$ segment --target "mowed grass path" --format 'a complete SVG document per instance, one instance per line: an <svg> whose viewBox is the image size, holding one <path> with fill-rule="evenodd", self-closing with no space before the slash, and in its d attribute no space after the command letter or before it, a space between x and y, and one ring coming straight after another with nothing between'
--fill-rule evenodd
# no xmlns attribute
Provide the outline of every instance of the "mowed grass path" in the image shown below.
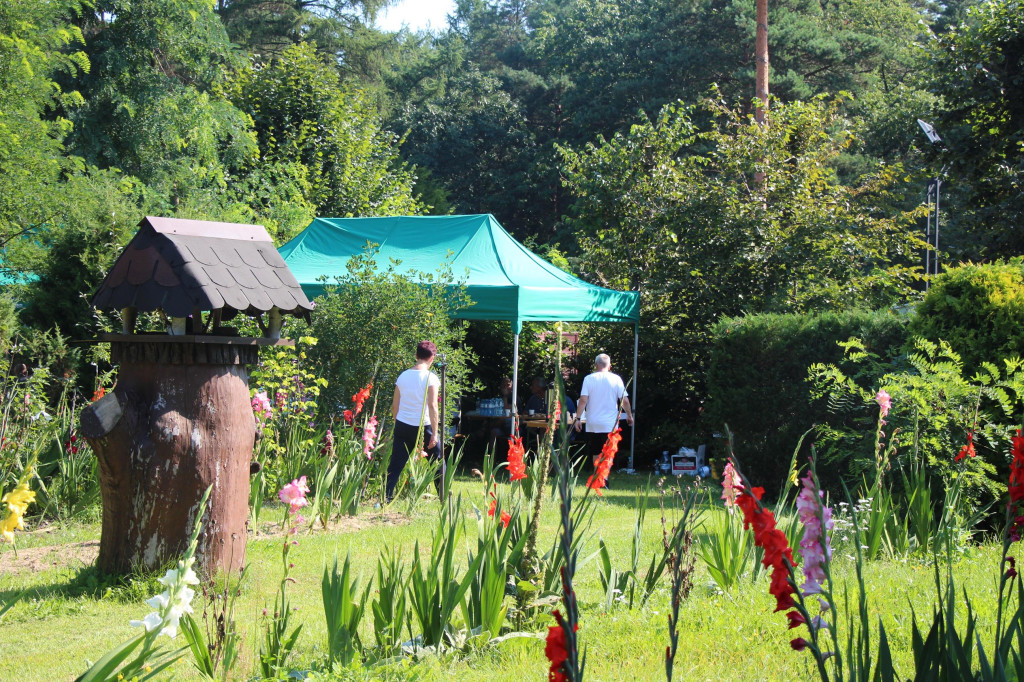
<svg viewBox="0 0 1024 682"><path fill-rule="evenodd" d="M0 572L0 600L24 591L22 601L0 622L0 680L38 681L71 680L85 669L86 663L139 632L127 623L148 613L146 590L82 590L82 562L71 557L67 566L35 571ZM804 680L816 676L808 654L791 651L789 639L805 632L787 630L783 613L773 613L774 601L767 593L767 580L745 580L735 592L723 595L715 588L698 557L692 594L682 607L676 680ZM292 664L302 669L324 658L325 627L320 594L320 579L324 565L349 551L364 580L374 577L378 553L387 546L410 558L416 539L428 547L438 512L437 501L424 502L411 518L384 517L368 509L360 510L358 529L302 534L291 552L295 622L304 626ZM668 608L667 575L649 604L629 610L623 604L605 614L596 560L580 568L576 581L582 614L580 636L587 653L587 680L663 680ZM897 669L905 677L911 674L910 633L912 608L928 623L935 598L934 568L924 559L868 563L866 576L875 623L880 614L893 648ZM467 653L432 657L417 664L418 679L521 682L546 679L547 667L542 639L514 639ZM268 538L249 541L250 576L235 613L245 642L239 680L253 677L261 636L260 613L272 604L280 576L281 539ZM634 491L645 479L617 474L598 505L587 554L596 550L599 536L609 545L616 568L627 569L634 522ZM984 545L957 557L954 570L959 588L967 591L980 618L984 643L994 621L998 547ZM21 547L68 544L99 538L99 524L81 524L21 535ZM661 545L661 514L653 494L645 525L645 567ZM559 529L555 502L547 500L539 543L543 552ZM458 480L454 493L486 510L483 486L478 480ZM841 582L856 586L849 546L836 549L836 572ZM173 669L172 679L196 679L187 657ZM476 526L473 509L466 503L467 538L475 538ZM372 616L368 607L363 623L364 641L372 643ZM0 566L14 559L9 547L1 547ZM280 508L265 511L266 519L280 519ZM352 679L380 679L371 672ZM201 612L200 597L193 604Z"/></svg>

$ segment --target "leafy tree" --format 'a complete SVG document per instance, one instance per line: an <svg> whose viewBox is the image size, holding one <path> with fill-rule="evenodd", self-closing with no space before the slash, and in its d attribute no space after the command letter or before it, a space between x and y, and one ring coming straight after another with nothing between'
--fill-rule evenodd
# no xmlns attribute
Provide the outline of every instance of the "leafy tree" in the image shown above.
<svg viewBox="0 0 1024 682"><path fill-rule="evenodd" d="M244 46L254 54L263 58L279 57L288 48L303 42L315 42L326 53L344 57L346 37L367 19L373 19L379 11L393 2L393 0L217 0L216 8L232 41Z"/></svg>
<svg viewBox="0 0 1024 682"><path fill-rule="evenodd" d="M992 255L1016 255L1024 250L1024 86L1024 4L1020 0L993 0L979 4L969 13L967 22L933 43L929 52L932 87L940 99L935 109L934 122L944 141L944 146L936 149L935 167L947 167L952 187L960 192L954 215L969 240L982 248L968 249L977 253L986 247Z"/></svg>
<svg viewBox="0 0 1024 682"><path fill-rule="evenodd" d="M34 268L40 255L38 234L52 224L53 214L49 204L59 184L61 174L73 166L64 156L62 141L71 127L67 118L54 115L55 110L70 110L82 101L77 92L61 90L54 79L61 74L72 76L90 68L86 55L76 49L84 41L81 32L67 22L67 16L77 10L78 2L41 3L30 0L14 0L0 4L0 255L0 268L18 271Z"/></svg>
<svg viewBox="0 0 1024 682"><path fill-rule="evenodd" d="M564 148L566 182L578 198L565 225L579 238L579 268L589 279L606 286L642 292L641 337L645 339L641 385L649 386L646 401L668 411L687 395L694 410L700 398L711 327L720 316L769 311L839 310L850 305L885 305L911 295L921 241L915 234L912 214L901 212L891 204L902 175L897 167L880 167L851 187L839 183L832 166L852 135L837 111L839 102L817 99L810 102L775 106L765 126L712 100L700 108L668 105L655 121L643 121L624 133L577 150ZM696 123L697 116L712 116L715 122L702 127Z"/></svg>
<svg viewBox="0 0 1024 682"><path fill-rule="evenodd" d="M84 19L93 69L79 84L87 103L74 113L75 130L71 139L73 151L101 168L117 168L142 180L168 202L163 209L167 213L192 200L207 201L210 192L224 194L229 175L254 158L257 149L248 118L217 92L235 57L223 28L208 0L112 0L96 4L94 13Z"/></svg>
<svg viewBox="0 0 1024 682"><path fill-rule="evenodd" d="M466 322L450 319L450 312L467 304L468 298L449 268L442 267L435 273L400 274L396 263L379 269L373 251L350 258L347 272L329 286L326 295L317 299L312 321L312 333L319 341L310 351L312 360L321 367L320 375L328 379L328 386L320 394L322 406L331 413L341 413L341 406L351 406L351 395L371 380L384 407L378 412L386 412L398 374L412 366L416 344L423 339L431 339L447 357L448 415L454 416L458 398L475 386L467 367L476 357L462 344L466 331Z"/></svg>
<svg viewBox="0 0 1024 682"><path fill-rule="evenodd" d="M38 279L27 286L27 305L23 317L27 323L39 329L57 327L64 336L74 339L90 338L97 330L97 322L88 301L121 249L134 234L138 223L147 212L146 188L140 183L113 170L92 169L70 175L50 199L48 206L55 227L40 233L39 238L48 255L38 268Z"/></svg>
<svg viewBox="0 0 1024 682"><path fill-rule="evenodd" d="M749 100L753 93L754 5L736 0L459 0L448 31L433 43L434 55L400 67L390 81L401 91L403 104L390 125L401 134L410 131L402 154L442 183L456 212L491 211L519 236L556 237L552 229L572 201L561 188L556 144L582 145L598 134L610 135L628 128L639 110L651 117L672 100L695 101L715 82L729 100ZM914 44L925 36L916 7L908 0L853 0L843 3L784 0L771 6L772 90L785 101L843 89L853 92L904 91L915 67ZM867 171L875 149L886 149L890 131L865 128L865 159L850 158L851 174ZM902 142L922 111L898 119Z"/></svg>
<svg viewBox="0 0 1024 682"><path fill-rule="evenodd" d="M345 82L365 91L378 106L387 107L390 94L386 82L393 65L402 61L409 46L408 37L380 31L373 26L376 15L395 0L217 0L217 10L232 41L242 46L253 56L268 61L281 57L288 48L301 43L311 43L335 67Z"/></svg>
<svg viewBox="0 0 1024 682"><path fill-rule="evenodd" d="M638 109L652 116L673 100L696 101L711 83L717 84L729 100L750 101L754 92L755 3L731 0L571 0L537 27L545 57L551 66L574 83L563 100L572 123L568 142L579 144L597 133L608 135L627 126ZM784 0L770 4L771 91L783 100L805 99L814 95L844 90L857 94L883 77L895 88L909 69L901 64L914 40L922 34L912 4L863 0L840 3L821 3L810 0Z"/></svg>
<svg viewBox="0 0 1024 682"><path fill-rule="evenodd" d="M276 166L279 174L289 175L317 214L340 217L367 215L399 215L420 213L421 206L411 193L415 177L397 160L396 137L383 129L375 109L359 92L344 89L335 70L329 66L310 44L301 44L286 49L280 58L269 63L256 62L239 72L230 87L232 99L254 122L262 166Z"/></svg>
<svg viewBox="0 0 1024 682"><path fill-rule="evenodd" d="M405 144L409 150L407 159L443 181L458 211L464 213L494 213L515 229L517 220L529 211L528 203L534 198L516 190L529 183L529 172L536 148L532 133L527 127L519 107L501 88L499 81L472 68L448 82L445 94L418 107L406 107L394 125L405 133Z"/></svg>

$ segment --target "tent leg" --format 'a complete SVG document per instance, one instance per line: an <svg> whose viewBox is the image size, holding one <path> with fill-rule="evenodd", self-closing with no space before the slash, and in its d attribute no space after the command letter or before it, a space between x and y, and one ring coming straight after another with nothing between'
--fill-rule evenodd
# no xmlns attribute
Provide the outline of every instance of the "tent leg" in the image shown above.
<svg viewBox="0 0 1024 682"><path fill-rule="evenodd" d="M638 361L639 333L639 325L637 324L634 331L634 352L633 375L633 395L631 405L634 418L634 424L631 430L630 454L629 459L629 471L634 471L635 436L637 408Z"/></svg>
<svg viewBox="0 0 1024 682"><path fill-rule="evenodd" d="M513 415L517 414L518 382L519 360L519 340L520 336L518 332L514 336L514 346L513 351L514 357L512 387L512 409Z"/></svg>

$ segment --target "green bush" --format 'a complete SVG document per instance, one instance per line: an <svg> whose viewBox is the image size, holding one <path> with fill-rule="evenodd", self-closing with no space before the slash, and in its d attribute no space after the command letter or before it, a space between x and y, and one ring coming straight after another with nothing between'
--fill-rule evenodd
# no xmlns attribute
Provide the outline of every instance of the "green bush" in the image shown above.
<svg viewBox="0 0 1024 682"><path fill-rule="evenodd" d="M911 334L934 342L945 341L960 356L968 375L979 370L983 361L1001 364L1005 358L1024 356L1024 276L1024 260L1014 260L983 265L965 264L949 269L937 277L913 316L909 329Z"/></svg>
<svg viewBox="0 0 1024 682"><path fill-rule="evenodd" d="M959 479L958 527L968 534L987 509L998 517L1004 510L989 506L1005 492L1011 436L1019 426L1024 388L1024 368L1018 360L1001 367L985 362L981 373L967 374L958 354L947 344L916 338L907 341L910 350L892 364L867 351L856 339L844 345L845 356L840 363L817 364L809 368L810 393L827 405L830 414L815 433L824 482L828 480L833 492L839 492L838 477L843 477L852 491L880 476L896 495L910 496L915 486L906 478L917 470L935 492L932 499L945 494L937 483ZM876 449L876 431L880 410L875 396L881 388L890 395L891 409L883 419L881 440L893 451L885 458ZM976 455L965 467L955 460L973 430ZM878 461L887 462L879 473ZM873 497L859 490L860 497Z"/></svg>
<svg viewBox="0 0 1024 682"><path fill-rule="evenodd" d="M702 420L708 430L721 431L726 423L735 436L736 451L752 481L775 494L786 475L793 451L802 433L827 419L829 414L823 401L812 401L807 383L808 369L814 363L836 363L843 358L843 350L839 344L853 337L859 337L871 351L883 356L900 348L905 340L905 319L893 313L854 310L840 313L806 314L765 314L723 319L714 328L707 382L709 396Z"/></svg>
<svg viewBox="0 0 1024 682"><path fill-rule="evenodd" d="M467 367L474 355L463 346L465 322L450 318L450 312L468 303L465 289L456 282L450 270L441 269L437 274L415 273L412 277L401 274L395 262L380 272L370 252L350 259L346 273L329 286L325 295L316 299L316 307L312 316L312 333L319 343L309 351L311 358L320 368L320 376L329 380L320 395L321 409L340 413L339 406L350 406L353 393L368 383L373 382L378 413L388 413L396 377L415 362L415 345L422 339L432 340L447 358L447 417L454 416L455 399L472 388ZM418 284L416 279L428 282L430 286Z"/></svg>

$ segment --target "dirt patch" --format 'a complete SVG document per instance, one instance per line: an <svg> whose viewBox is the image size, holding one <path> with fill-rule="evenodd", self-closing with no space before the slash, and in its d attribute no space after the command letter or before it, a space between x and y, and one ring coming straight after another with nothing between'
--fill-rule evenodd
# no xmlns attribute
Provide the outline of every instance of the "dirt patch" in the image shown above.
<svg viewBox="0 0 1024 682"><path fill-rule="evenodd" d="M100 544L99 539L76 543L34 547L19 549L17 557L8 548L4 551L0 560L0 575L44 571L56 568L77 568L94 564L97 558ZM397 511L386 511L352 517L344 516L329 523L326 530L318 523L310 530L307 526L299 530L300 535L326 533L337 534L355 533L376 526L398 526L408 524L411 518ZM268 521L263 523L260 531L250 534L250 538L257 540L279 538L283 536L280 522L272 523Z"/></svg>
<svg viewBox="0 0 1024 682"><path fill-rule="evenodd" d="M326 532L333 534L337 533L341 534L358 532L376 526L399 526L408 524L411 520L407 515L396 511L387 511L370 514L363 514L355 517L343 516L330 522L325 530L319 521L310 529L307 522L299 531L300 536L308 533L315 534ZM283 536L280 519L275 522L263 522L259 531L250 533L250 539L269 539Z"/></svg>
<svg viewBox="0 0 1024 682"><path fill-rule="evenodd" d="M0 574L30 572L40 572L56 568L89 566L94 563L97 558L100 544L98 540L70 544L35 547L19 549L16 559L13 552L5 552L4 560L0 562Z"/></svg>

